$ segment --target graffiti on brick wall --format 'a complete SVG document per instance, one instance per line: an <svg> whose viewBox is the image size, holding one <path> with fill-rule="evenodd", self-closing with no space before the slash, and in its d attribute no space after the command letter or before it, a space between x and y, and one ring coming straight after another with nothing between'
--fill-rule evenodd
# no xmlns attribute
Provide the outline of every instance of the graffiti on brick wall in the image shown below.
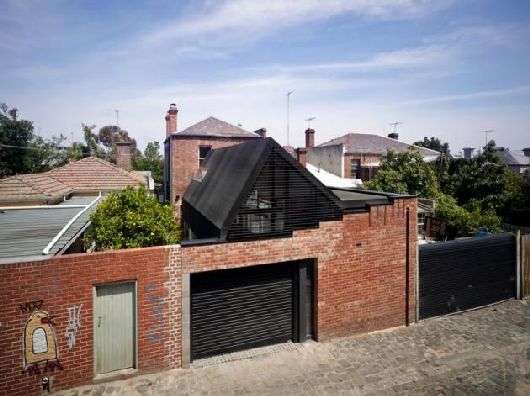
<svg viewBox="0 0 530 396"><path fill-rule="evenodd" d="M35 300L33 301L26 302L23 304L19 304L19 306L22 312L32 312L38 310L40 310L44 302L43 300Z"/></svg>
<svg viewBox="0 0 530 396"><path fill-rule="evenodd" d="M159 295L158 290L156 285L150 284L146 284L144 288L146 295L147 301L150 308L149 316L150 322L149 330L147 336L148 341L159 341L163 339L163 332L165 323L164 318L163 310L164 304L163 298Z"/></svg>
<svg viewBox="0 0 530 396"><path fill-rule="evenodd" d="M40 374L42 365L44 372L53 371L56 369L62 370L63 368L59 360L58 349L55 333L55 324L51 315L46 311L39 310L32 313L25 325L23 336L23 371L32 374Z"/></svg>
<svg viewBox="0 0 530 396"><path fill-rule="evenodd" d="M81 326L80 318L80 314L82 306L82 304L77 306L75 305L67 308L68 316L68 323L66 328L65 335L68 339L68 348L74 348L76 341L76 336L78 331Z"/></svg>

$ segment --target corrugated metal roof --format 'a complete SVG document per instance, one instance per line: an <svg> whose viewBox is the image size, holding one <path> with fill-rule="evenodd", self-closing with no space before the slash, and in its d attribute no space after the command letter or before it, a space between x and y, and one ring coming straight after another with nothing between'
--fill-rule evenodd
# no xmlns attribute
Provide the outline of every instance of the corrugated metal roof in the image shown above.
<svg viewBox="0 0 530 396"><path fill-rule="evenodd" d="M75 197L58 205L26 208L4 209L0 211L0 264L19 261L24 259L31 260L48 257L42 252L67 224L89 204L94 201L96 197ZM89 222L89 217L98 205L94 204L76 219L58 240L50 249L49 255L54 255L62 252L67 249L70 245L81 233ZM81 208L77 205L86 205Z"/></svg>

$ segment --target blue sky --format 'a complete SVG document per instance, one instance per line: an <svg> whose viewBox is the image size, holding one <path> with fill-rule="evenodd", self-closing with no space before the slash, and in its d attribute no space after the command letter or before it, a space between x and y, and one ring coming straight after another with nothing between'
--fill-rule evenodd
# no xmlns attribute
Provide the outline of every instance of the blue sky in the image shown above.
<svg viewBox="0 0 530 396"><path fill-rule="evenodd" d="M317 144L349 132L388 134L392 122L399 121L400 140L411 142L426 136L437 136L450 143L453 153L465 146L477 147L484 144L483 130L494 129L493 139L513 150L530 146L530 1L520 0L311 0L99 1L65 1L0 0L0 101L19 109L22 117L31 120L44 137L59 133L80 140L81 122L100 126L116 123L115 109L119 109L120 123L143 146L146 142L165 138L164 116L170 102L178 103L180 130L211 115L251 130L265 127L278 142L286 144L286 92L291 89L290 144L302 146L307 118L313 116Z"/></svg>

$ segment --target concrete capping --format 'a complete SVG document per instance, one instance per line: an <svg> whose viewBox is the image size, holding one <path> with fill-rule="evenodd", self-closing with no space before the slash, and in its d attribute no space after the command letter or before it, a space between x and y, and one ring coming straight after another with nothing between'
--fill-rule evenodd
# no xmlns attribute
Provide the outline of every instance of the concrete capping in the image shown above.
<svg viewBox="0 0 530 396"><path fill-rule="evenodd" d="M190 277L190 273L182 273L182 301L181 299L182 306L181 314L182 326L182 359L181 368L189 368L191 361L191 314L190 310L191 304Z"/></svg>

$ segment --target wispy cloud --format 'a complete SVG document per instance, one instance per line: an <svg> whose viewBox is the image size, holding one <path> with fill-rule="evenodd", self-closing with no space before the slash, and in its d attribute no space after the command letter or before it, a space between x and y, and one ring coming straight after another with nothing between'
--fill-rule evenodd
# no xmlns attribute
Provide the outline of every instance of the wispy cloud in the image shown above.
<svg viewBox="0 0 530 396"><path fill-rule="evenodd" d="M502 97L507 97L525 95L530 94L530 85L523 85L525 86L514 87L492 90L481 91L475 92L458 94L452 95L438 96L403 102L400 104L405 106L409 105L430 104L448 102L465 101L483 99Z"/></svg>
<svg viewBox="0 0 530 396"><path fill-rule="evenodd" d="M151 32L145 37L144 41L151 44L164 42L175 39L192 38L198 39L206 35L212 35L227 34L233 37L234 33L242 37L249 38L248 33L252 32L257 37L276 32L287 27L345 14L352 14L363 17L384 18L400 18L420 15L448 5L452 0L435 1L431 0L339 0L304 0L296 1L274 0L263 1L245 0L227 0L220 2L215 2L214 6L206 8L205 11L189 18L174 21Z"/></svg>

